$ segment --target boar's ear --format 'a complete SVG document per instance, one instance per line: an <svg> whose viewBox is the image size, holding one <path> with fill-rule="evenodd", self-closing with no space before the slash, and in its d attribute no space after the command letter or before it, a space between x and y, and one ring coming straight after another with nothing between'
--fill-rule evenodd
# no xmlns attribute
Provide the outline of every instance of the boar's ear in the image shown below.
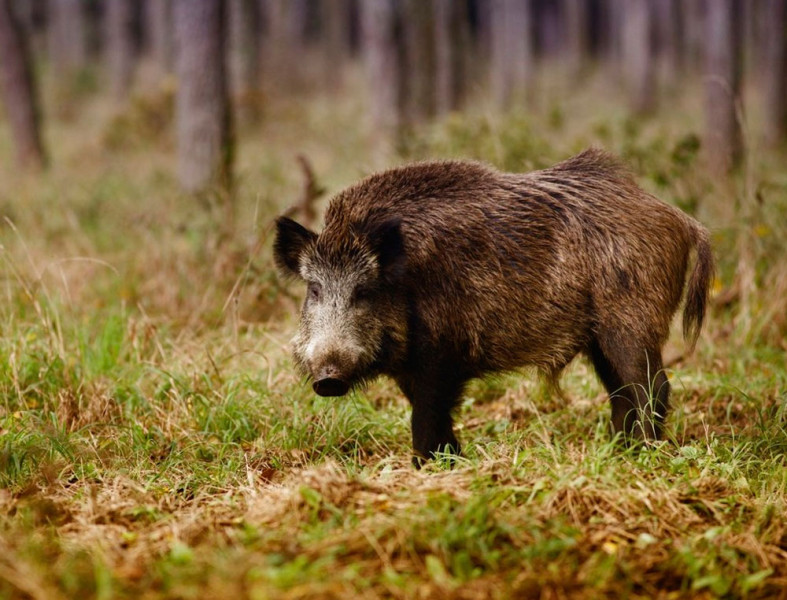
<svg viewBox="0 0 787 600"><path fill-rule="evenodd" d="M276 238L274 244L274 259L281 272L286 275L300 277L300 260L302 252L306 245L317 238L317 234L305 228L296 222L286 217L279 217L276 221Z"/></svg>
<svg viewBox="0 0 787 600"><path fill-rule="evenodd" d="M394 281L404 274L406 258L400 219L389 219L376 225L370 230L368 235L371 244L378 257L382 277L390 282Z"/></svg>

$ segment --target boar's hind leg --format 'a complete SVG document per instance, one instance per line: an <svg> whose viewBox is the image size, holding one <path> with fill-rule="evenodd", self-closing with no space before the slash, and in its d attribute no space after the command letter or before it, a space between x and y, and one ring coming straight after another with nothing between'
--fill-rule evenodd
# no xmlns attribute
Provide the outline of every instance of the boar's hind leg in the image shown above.
<svg viewBox="0 0 787 600"><path fill-rule="evenodd" d="M460 446L454 433L451 412L458 401L465 381L452 378L422 378L418 377L398 382L412 406L412 440L414 453L413 464L419 469L425 460L434 458L436 453L443 452L460 454Z"/></svg>
<svg viewBox="0 0 787 600"><path fill-rule="evenodd" d="M657 347L648 349L647 345L633 343L615 331L615 335L597 335L590 348L590 355L595 368L609 394L612 408L612 426L613 434L622 433L625 442L640 439L659 439L668 406L670 386L662 367L661 350Z"/></svg>

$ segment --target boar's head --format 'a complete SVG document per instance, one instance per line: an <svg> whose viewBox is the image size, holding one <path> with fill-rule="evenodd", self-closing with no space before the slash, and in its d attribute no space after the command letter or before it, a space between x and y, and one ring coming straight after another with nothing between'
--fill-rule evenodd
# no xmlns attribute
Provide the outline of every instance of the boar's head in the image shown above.
<svg viewBox="0 0 787 600"><path fill-rule="evenodd" d="M275 261L283 274L299 278L307 283L307 292L302 309L299 330L293 341L295 359L303 372L312 379L314 392L322 396L343 396L352 386L378 375L403 343L406 335L406 310L400 286L405 267L405 254L399 219L327 228L319 235L282 216L276 221L277 233L274 248Z"/></svg>

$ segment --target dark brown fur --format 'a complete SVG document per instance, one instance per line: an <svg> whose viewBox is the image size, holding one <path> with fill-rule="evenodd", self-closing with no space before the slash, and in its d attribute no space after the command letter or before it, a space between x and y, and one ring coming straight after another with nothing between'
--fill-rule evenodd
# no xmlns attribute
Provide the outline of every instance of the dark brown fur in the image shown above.
<svg viewBox="0 0 787 600"><path fill-rule="evenodd" d="M373 309L367 316L352 317L357 336L372 330L367 359L353 362L352 353L333 349L333 358L301 362L306 372L316 377L314 362L329 376L345 377L350 383L383 373L394 378L412 404L413 447L423 458L447 447L459 451L450 416L468 379L532 364L553 378L579 353L589 356L611 397L613 430L627 437L658 438L667 409L669 384L662 370L661 351L682 295L692 249L696 249L697 261L689 280L684 317L684 334L693 346L701 328L713 266L707 231L697 221L642 190L613 157L599 150L589 150L551 168L526 174L503 173L474 162L425 162L374 174L337 195L328 208L322 234L294 230L298 224L280 219L275 255L282 270L309 278L315 263L325 266L318 277L329 279L368 268L369 274L357 279ZM307 343L314 331L307 298L296 350Z"/></svg>

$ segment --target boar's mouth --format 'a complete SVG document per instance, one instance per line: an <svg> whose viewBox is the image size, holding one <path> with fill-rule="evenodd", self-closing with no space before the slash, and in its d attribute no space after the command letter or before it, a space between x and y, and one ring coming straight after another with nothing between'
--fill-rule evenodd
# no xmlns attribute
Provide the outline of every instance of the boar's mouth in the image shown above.
<svg viewBox="0 0 787 600"><path fill-rule="evenodd" d="M348 393L350 386L347 382L341 379L333 377L327 377L316 380L313 384L313 390L319 395L325 397L334 397L343 396Z"/></svg>

